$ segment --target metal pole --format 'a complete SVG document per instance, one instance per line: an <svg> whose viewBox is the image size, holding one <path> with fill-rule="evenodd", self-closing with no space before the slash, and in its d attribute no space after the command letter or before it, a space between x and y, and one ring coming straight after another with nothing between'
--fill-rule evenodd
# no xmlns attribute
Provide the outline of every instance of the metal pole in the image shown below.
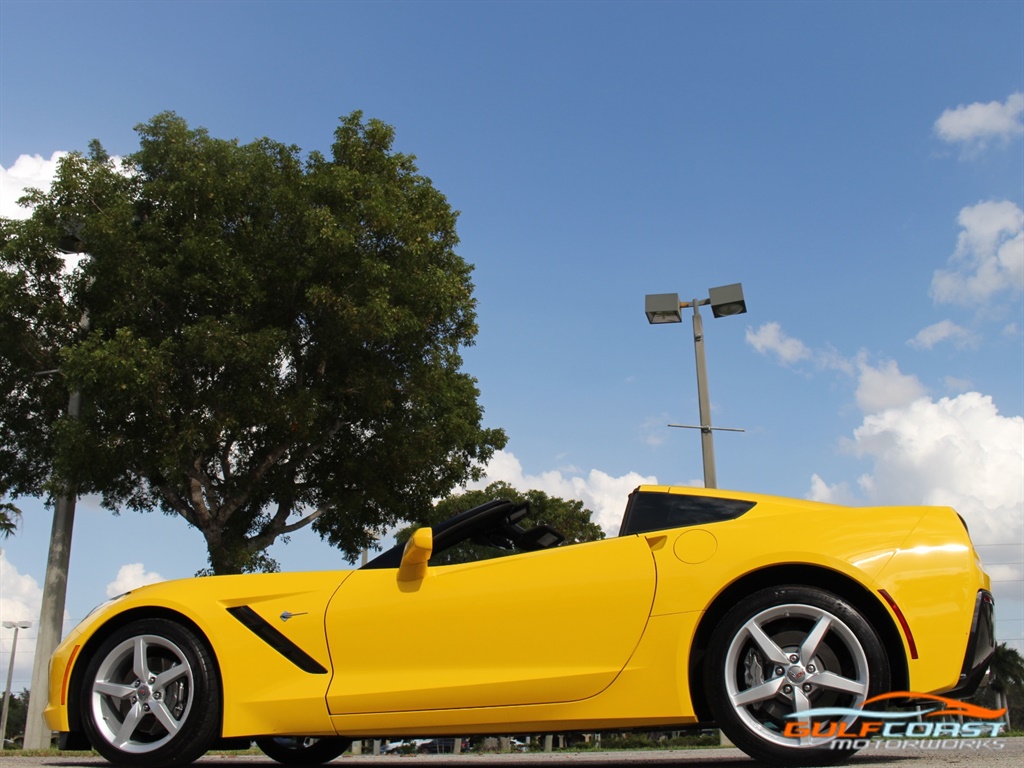
<svg viewBox="0 0 1024 768"><path fill-rule="evenodd" d="M0 714L0 750L4 750L8 717L16 650L20 625L13 624L14 634L12 644L11 654L2 709L2 714Z"/></svg>
<svg viewBox="0 0 1024 768"><path fill-rule="evenodd" d="M42 716L48 698L50 657L60 642L62 635L76 497L73 489L58 499L55 504L43 593L26 724L24 749L49 749L51 742L51 733ZM67 413L70 419L79 419L81 411L81 394L74 391L70 396Z"/></svg>
<svg viewBox="0 0 1024 768"><path fill-rule="evenodd" d="M692 303L693 311L693 328L696 364L697 385L704 474L704 483L706 488L717 488L717 482L711 421L711 413L704 345L704 336L702 319L699 312L699 304L709 304L709 299L699 301L695 298Z"/></svg>

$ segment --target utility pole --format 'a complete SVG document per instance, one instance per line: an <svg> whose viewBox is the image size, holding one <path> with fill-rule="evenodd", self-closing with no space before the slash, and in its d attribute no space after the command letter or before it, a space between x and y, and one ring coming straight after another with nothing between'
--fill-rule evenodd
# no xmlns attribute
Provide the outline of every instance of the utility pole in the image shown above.
<svg viewBox="0 0 1024 768"><path fill-rule="evenodd" d="M77 489L67 488L55 503L35 654L29 699L24 744L24 749L48 749L51 744L51 733L42 716L47 702L49 685L49 660L62 639L63 627ZM81 392L73 391L69 398L67 413L68 419L77 420L81 414ZM89 331L89 319L87 314L83 314L80 324L83 331Z"/></svg>
<svg viewBox="0 0 1024 768"><path fill-rule="evenodd" d="M62 638L63 625L76 499L75 489L69 489L55 503L35 654L27 715L24 749L49 749L51 742L51 732L41 716L47 702L49 683L49 659ZM76 391L70 397L67 412L68 418L79 419L81 411L81 394Z"/></svg>

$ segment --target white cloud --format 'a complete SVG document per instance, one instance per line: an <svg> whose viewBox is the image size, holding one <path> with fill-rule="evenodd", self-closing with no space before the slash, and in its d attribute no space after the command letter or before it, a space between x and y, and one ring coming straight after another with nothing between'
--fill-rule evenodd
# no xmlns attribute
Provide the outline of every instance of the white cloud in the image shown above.
<svg viewBox="0 0 1024 768"><path fill-rule="evenodd" d="M846 483L839 483L830 485L816 473L811 478L811 487L806 497L810 500L827 503L849 505L854 504L854 497Z"/></svg>
<svg viewBox="0 0 1024 768"><path fill-rule="evenodd" d="M1024 93L1019 92L1010 95L1004 103L996 101L985 103L977 102L945 110L935 123L934 128L937 135L946 142L963 144L968 151L979 151L985 148L990 140L996 140L1006 143L1024 133Z"/></svg>
<svg viewBox="0 0 1024 768"><path fill-rule="evenodd" d="M936 302L970 306L983 304L996 294L1006 291L1020 293L1024 288L1024 211L1011 201L987 201L962 209L957 220L962 228L956 250L949 260L949 268L935 271L930 293Z"/></svg>
<svg viewBox="0 0 1024 768"><path fill-rule="evenodd" d="M871 461L871 469L857 480L862 498L849 498L846 483L830 485L815 473L808 498L835 503L886 505L935 505L952 507L963 516L993 582L993 591L1005 617L1021 616L1022 606L1021 578L1024 568L1020 558L1024 537L1024 418L1001 416L990 397L972 392L936 401L920 397L908 405L865 416L847 445L854 454ZM1020 646L1020 638L1001 636L1005 639ZM1002 634L1018 631L1004 628Z"/></svg>
<svg viewBox="0 0 1024 768"><path fill-rule="evenodd" d="M114 597L142 586L166 580L157 572L146 572L142 563L132 563L121 566L114 581L108 584L106 588L107 597Z"/></svg>
<svg viewBox="0 0 1024 768"><path fill-rule="evenodd" d="M54 177L59 160L69 153L59 151L53 153L48 160L39 155L20 155L10 169L0 168L0 216L7 218L24 219L29 217L30 209L19 206L16 201L23 196L28 188L49 189Z"/></svg>
<svg viewBox="0 0 1024 768"><path fill-rule="evenodd" d="M0 583L3 587L0 591L0 618L5 621L38 620L43 590L32 576L20 574L15 567L7 560L5 551L0 548Z"/></svg>
<svg viewBox="0 0 1024 768"><path fill-rule="evenodd" d="M912 346L922 349L932 349L941 342L950 341L958 350L977 345L977 337L966 329L947 319L924 328L912 339L907 342Z"/></svg>
<svg viewBox="0 0 1024 768"><path fill-rule="evenodd" d="M861 479L860 486L873 504L932 504L953 506L967 519L976 544L989 544L1021 541L1024 530L1024 418L1001 416L990 397L973 392L937 401L922 397L905 406L867 415L850 442L854 453L873 460L873 470Z"/></svg>
<svg viewBox="0 0 1024 768"><path fill-rule="evenodd" d="M855 394L856 401L862 412L867 414L905 406L926 394L927 390L915 376L902 373L894 360L883 361L876 366L868 362L867 353L861 352L852 361L831 349L816 350L809 347L798 339L786 335L775 321L762 325L756 332L748 328L746 341L763 354L774 354L781 363L786 365L801 360L809 360L822 369L838 371L856 377L857 384Z"/></svg>
<svg viewBox="0 0 1024 768"><path fill-rule="evenodd" d="M858 376L858 383L855 395L859 408L866 414L874 414L892 409L905 407L926 394L926 389L916 376L903 374L894 360L888 360L875 367L867 363L866 356L862 354L857 358Z"/></svg>
<svg viewBox="0 0 1024 768"><path fill-rule="evenodd" d="M666 426L669 421L669 417L663 413L662 416L649 418L644 421L640 428L640 432L641 438L646 445L653 447L658 447L665 443L669 431Z"/></svg>
<svg viewBox="0 0 1024 768"><path fill-rule="evenodd" d="M780 324L776 322L769 322L761 325L757 330L748 327L746 331L746 342L761 354L774 354L782 364L789 365L810 358L812 354L810 349L800 340L786 335L781 329Z"/></svg>
<svg viewBox="0 0 1024 768"><path fill-rule="evenodd" d="M31 621L31 627L19 631L18 646L16 652L13 689L15 693L30 686L38 623L42 599L42 589L37 581L31 576L22 574L7 560L5 550L0 549L0 621ZM6 660L3 665L4 675L8 667L13 637L13 630L2 629L0 633L0 651Z"/></svg>
<svg viewBox="0 0 1024 768"><path fill-rule="evenodd" d="M786 366L802 361L812 362L816 367L827 370L835 370L852 375L856 370L850 360L844 357L832 348L813 349L800 340L785 333L778 322L773 321L761 325L758 329L747 328L745 340L758 352L765 355L774 355L779 363Z"/></svg>
<svg viewBox="0 0 1024 768"><path fill-rule="evenodd" d="M482 488L491 482L504 481L520 491L535 489L557 497L581 500L594 514L593 520L609 535L617 535L629 493L642 484L657 484L657 478L633 472L617 477L595 469L585 475L577 474L566 475L561 471L555 470L536 475L526 475L518 458L510 452L502 450L496 452L487 466L485 476L469 488Z"/></svg>

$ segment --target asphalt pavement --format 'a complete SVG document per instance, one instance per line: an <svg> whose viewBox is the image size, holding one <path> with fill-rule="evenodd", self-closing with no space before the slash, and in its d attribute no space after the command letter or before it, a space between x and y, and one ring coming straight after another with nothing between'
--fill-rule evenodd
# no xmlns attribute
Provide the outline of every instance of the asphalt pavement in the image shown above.
<svg viewBox="0 0 1024 768"><path fill-rule="evenodd" d="M332 762L331 766L374 766L378 768L444 768L451 765L460 768L525 768L536 766L608 767L622 765L655 765L661 768L676 766L688 768L752 768L758 764L735 748L710 748L709 749L499 754L380 756L344 756ZM852 768L951 768L956 765L982 768L1020 768L1024 763L1024 737L1003 739L902 741L878 741L855 755L848 764ZM0 764L5 768L90 768L109 764L100 757L62 756L23 757L0 754ZM264 768L277 764L264 756L246 755L215 755L204 757L195 764L201 768Z"/></svg>

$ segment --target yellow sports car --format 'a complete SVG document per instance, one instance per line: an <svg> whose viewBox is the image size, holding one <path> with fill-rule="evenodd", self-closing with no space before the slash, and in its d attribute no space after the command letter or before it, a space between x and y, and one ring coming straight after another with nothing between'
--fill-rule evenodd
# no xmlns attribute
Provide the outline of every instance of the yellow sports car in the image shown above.
<svg viewBox="0 0 1024 768"><path fill-rule="evenodd" d="M197 578L143 587L105 603L74 629L52 656L47 720L67 748L89 744L113 763L151 767L187 764L218 744L253 740L279 762L313 764L332 760L357 738L669 729L712 722L750 756L776 764L803 765L835 762L852 752L828 748L836 727L794 737L785 724L807 709L841 710L823 720L853 726L856 709L868 698L891 691L966 695L978 685L994 647L991 589L962 519L950 508L920 507L851 508L746 493L645 485L630 495L618 538L563 546L561 534L546 526L521 527L527 507L499 500L468 510L384 553L358 570ZM469 540L505 547L509 556L445 565L431 557Z"/></svg>

